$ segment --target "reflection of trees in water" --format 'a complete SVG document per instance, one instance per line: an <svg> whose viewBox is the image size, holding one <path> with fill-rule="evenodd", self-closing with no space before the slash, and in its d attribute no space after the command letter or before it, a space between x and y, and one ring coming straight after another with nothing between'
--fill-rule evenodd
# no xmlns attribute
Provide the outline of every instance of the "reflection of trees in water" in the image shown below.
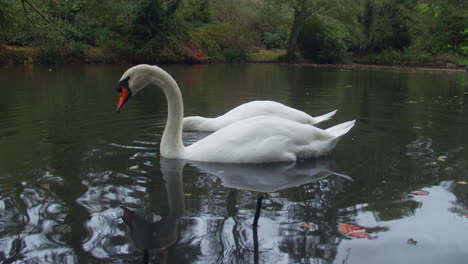
<svg viewBox="0 0 468 264"><path fill-rule="evenodd" d="M280 197L277 192L266 196L262 209L258 229L259 263L266 263L284 261L285 253L287 258L294 262L301 261L313 262L319 260L332 261L336 253L336 249L341 239L336 230L336 210L333 205L332 201L336 193L342 191L342 178L335 179L333 176L325 180L282 191ZM255 237L253 233L252 222L256 204L257 193L232 189L225 193L223 187L214 182L209 191L200 200L203 204L200 212L209 212L213 209L214 213L202 216L193 216L192 225L189 229L180 233L186 237L194 237L193 243L200 248L199 259L209 263L253 263L255 256ZM304 227L306 223L318 226L318 230L313 230L308 227Z"/></svg>
<svg viewBox="0 0 468 264"><path fill-rule="evenodd" d="M465 158L466 154L463 147L454 147L443 153L439 153L433 148L431 138L419 137L416 140L407 146L407 155L410 156L414 163L413 167L420 171L421 176L421 185L416 187L426 186L432 184L438 184L444 181L449 181L448 190L452 192L457 199L452 208L449 208L450 211L460 215L464 215L468 213L468 185L461 184L457 184L458 181L468 181L468 173L467 162Z"/></svg>
<svg viewBox="0 0 468 264"><path fill-rule="evenodd" d="M23 191L20 198L16 199L2 199L1 206L0 220L2 224L2 228L0 242L0 262L5 263L22 262L39 263L46 259L52 262L57 263L73 262L77 259L75 251L72 246L67 243L71 233L70 226L66 220L70 213L66 204L54 190L52 186L62 183L60 177L44 176L44 171L37 171L34 175L38 178L29 182Z"/></svg>
<svg viewBox="0 0 468 264"><path fill-rule="evenodd" d="M192 237L200 237L196 241L200 245L202 260L211 263L251 263L257 260L261 263L269 263L288 260L293 261L308 259L307 261L322 260L330 260L334 258L339 240L336 233L336 213L332 201L337 193L343 190L343 183L347 179L336 176L329 176L335 165L333 160L325 160L293 166L276 166L264 168L258 165L240 166L225 166L222 171L213 164L193 164L203 170L215 174L219 172L217 176L225 185L242 188L265 190L279 190L267 195L263 203L258 230L253 229L252 225L257 199L257 192L233 189L227 189L208 175L204 185L207 189L200 199L202 204L195 211L195 223L190 232ZM310 230L305 224L317 225L321 227L317 230ZM300 187L293 187L292 180L303 183ZM281 186L287 186L285 190L281 190ZM327 224L334 219L334 224ZM283 183L282 179L290 179ZM199 211L204 216L200 218ZM256 251L258 241L258 255Z"/></svg>
<svg viewBox="0 0 468 264"><path fill-rule="evenodd" d="M296 201L287 205L288 222L283 222L280 226L279 232L281 237L280 244L280 251L287 252L294 262L309 263L317 263L321 261L329 262L335 258L337 248L341 240L341 236L337 231L338 220L337 217L338 212L334 200L336 195L343 191L343 179L331 177L325 180L305 185L295 192L291 198Z"/></svg>
<svg viewBox="0 0 468 264"><path fill-rule="evenodd" d="M462 216L468 215L468 184L462 184L457 182L468 182L468 172L467 161L468 160L464 159L465 152L463 148L459 147L448 152L447 157L447 162L442 166L442 170L441 172L443 179L451 180L448 189L455 195L456 199L453 205L453 207L449 208L449 211Z"/></svg>

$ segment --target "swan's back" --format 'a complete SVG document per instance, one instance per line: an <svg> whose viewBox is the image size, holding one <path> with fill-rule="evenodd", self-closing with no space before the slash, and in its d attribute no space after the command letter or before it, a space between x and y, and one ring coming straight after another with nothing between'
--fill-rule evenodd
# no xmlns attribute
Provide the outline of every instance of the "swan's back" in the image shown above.
<svg viewBox="0 0 468 264"><path fill-rule="evenodd" d="M313 124L327 120L333 116L337 111L334 111L322 116L315 118L302 111L292 108L277 102L265 100L258 100L242 104L232 109L223 115L213 118L206 118L198 116L184 117L183 130L214 131L215 131L238 121L257 116L275 116L305 124Z"/></svg>
<svg viewBox="0 0 468 264"><path fill-rule="evenodd" d="M265 100L266 101L259 100L255 101L252 101L241 105L231 110L222 116L219 117L220 120L230 121L231 123L239 120L246 119L251 117L264 115L265 116L275 116L290 120L301 123L307 123L312 124L313 122L312 118L304 112L287 106L277 102Z"/></svg>

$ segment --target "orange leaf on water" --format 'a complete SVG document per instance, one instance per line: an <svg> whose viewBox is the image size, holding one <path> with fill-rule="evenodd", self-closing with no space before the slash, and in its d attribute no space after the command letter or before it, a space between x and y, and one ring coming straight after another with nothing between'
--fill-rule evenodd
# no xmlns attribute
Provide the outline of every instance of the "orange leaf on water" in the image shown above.
<svg viewBox="0 0 468 264"><path fill-rule="evenodd" d="M314 224L308 223L304 223L299 226L315 231L316 230L318 230L318 226Z"/></svg>
<svg viewBox="0 0 468 264"><path fill-rule="evenodd" d="M461 184L468 184L468 182L464 181L459 181L456 183Z"/></svg>
<svg viewBox="0 0 468 264"><path fill-rule="evenodd" d="M412 192L409 194L421 196L427 195L431 194L427 191L423 190L420 190Z"/></svg>
<svg viewBox="0 0 468 264"><path fill-rule="evenodd" d="M347 236L349 236L357 238L363 238L374 239L377 237L369 235L369 233L361 226L352 224L344 223L339 223L339 225L338 230L343 234Z"/></svg>

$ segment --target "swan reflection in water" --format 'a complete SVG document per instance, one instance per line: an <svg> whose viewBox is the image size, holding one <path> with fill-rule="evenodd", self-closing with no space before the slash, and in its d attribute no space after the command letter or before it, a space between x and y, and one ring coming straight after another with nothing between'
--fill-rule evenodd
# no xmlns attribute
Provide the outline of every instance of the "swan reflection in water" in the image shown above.
<svg viewBox="0 0 468 264"><path fill-rule="evenodd" d="M225 187L264 193L274 192L289 188L306 184L324 179L332 175L336 175L352 181L349 176L337 172L339 170L333 158L329 157L324 157L317 159L300 161L295 163L245 164L207 163L161 158L161 169L166 185L170 213L156 222L152 217L144 217L122 206L123 215L122 217L127 227L127 233L135 249L144 252L144 260L148 260L149 254L164 250L176 243L179 237L179 222L184 213L185 205L183 187L183 167L188 163L196 168L201 172L214 175L220 179ZM259 198L253 227L254 257L254 263L258 262L258 240L256 224L258 220L261 204L261 198Z"/></svg>
<svg viewBox="0 0 468 264"><path fill-rule="evenodd" d="M222 180L222 185L226 187L265 193L274 192L289 188L298 186L323 179L333 174L347 179L352 180L349 176L338 172L340 170L332 157L327 156L314 159L309 159L291 163L286 162L255 164L210 163L206 162L200 162L190 161L189 163L201 171L214 175Z"/></svg>
<svg viewBox="0 0 468 264"><path fill-rule="evenodd" d="M154 252L163 251L175 243L178 238L178 230L179 222L183 215L185 210L185 203L184 198L182 173L184 164L184 160L179 160L161 159L161 170L163 174L163 178L166 182L165 187L166 187L169 209L169 214L165 217L155 221L152 216L144 216L132 211L124 206L121 206L123 213L122 218L127 227L127 234L132 244L135 249L144 252L144 263L148 263L149 254Z"/></svg>

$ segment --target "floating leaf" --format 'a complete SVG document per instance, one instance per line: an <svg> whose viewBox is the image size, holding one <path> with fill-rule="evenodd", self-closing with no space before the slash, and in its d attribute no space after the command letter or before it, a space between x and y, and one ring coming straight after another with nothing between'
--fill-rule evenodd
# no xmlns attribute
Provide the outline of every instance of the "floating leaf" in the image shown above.
<svg viewBox="0 0 468 264"><path fill-rule="evenodd" d="M344 223L339 223L339 225L338 230L343 234L347 236L349 236L357 238L364 238L373 239L377 238L376 236L372 236L361 226L352 224Z"/></svg>
<svg viewBox="0 0 468 264"><path fill-rule="evenodd" d="M139 166L137 165L135 165L128 168L131 170L135 170L139 169Z"/></svg>
<svg viewBox="0 0 468 264"><path fill-rule="evenodd" d="M302 227L313 230L317 230L318 228L318 226L314 224L308 223L304 223L300 225Z"/></svg>
<svg viewBox="0 0 468 264"><path fill-rule="evenodd" d="M418 241L417 241L412 238L408 239L407 242L408 244L417 245Z"/></svg>
<svg viewBox="0 0 468 264"><path fill-rule="evenodd" d="M420 190L412 192L409 194L421 196L427 195L431 194L427 191L423 190Z"/></svg>
<svg viewBox="0 0 468 264"><path fill-rule="evenodd" d="M190 193L184 193L184 196L189 197L190 197L194 194Z"/></svg>
<svg viewBox="0 0 468 264"><path fill-rule="evenodd" d="M468 182L464 181L459 181L456 183L461 184L468 184Z"/></svg>
<svg viewBox="0 0 468 264"><path fill-rule="evenodd" d="M437 161L441 162L445 162L447 160L443 158L438 158Z"/></svg>

